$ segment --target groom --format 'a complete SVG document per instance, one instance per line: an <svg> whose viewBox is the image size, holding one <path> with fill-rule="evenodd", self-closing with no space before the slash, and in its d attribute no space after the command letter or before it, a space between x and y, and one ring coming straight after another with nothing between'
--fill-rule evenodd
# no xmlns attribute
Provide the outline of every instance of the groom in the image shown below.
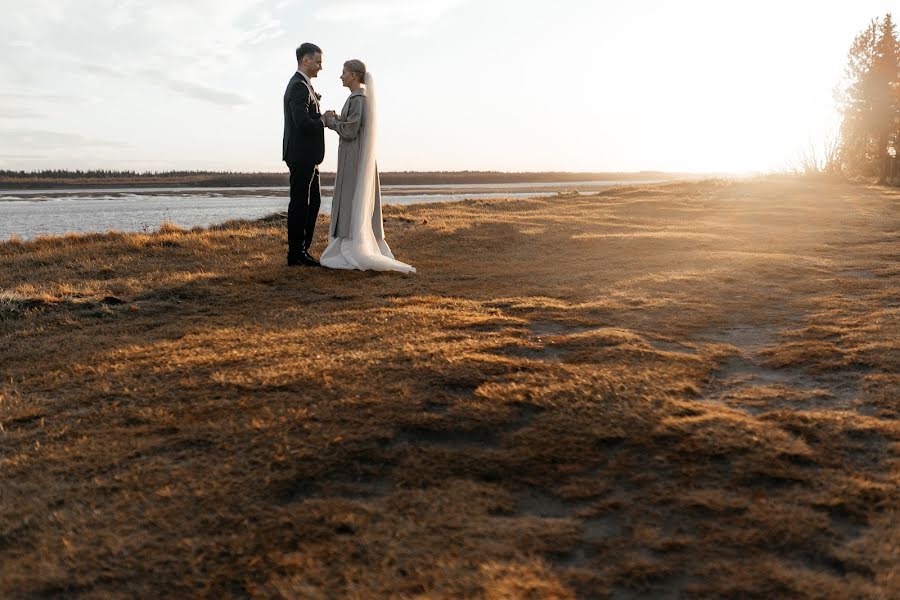
<svg viewBox="0 0 900 600"><path fill-rule="evenodd" d="M288 249L287 262L289 266L319 266L319 262L308 253L312 240L321 201L318 165L323 161L325 151L323 122L319 102L320 97L313 89L312 82L322 67L322 50L313 43L304 43L296 49L297 71L288 83L283 99L284 113L283 158L290 170L290 200L287 219Z"/></svg>

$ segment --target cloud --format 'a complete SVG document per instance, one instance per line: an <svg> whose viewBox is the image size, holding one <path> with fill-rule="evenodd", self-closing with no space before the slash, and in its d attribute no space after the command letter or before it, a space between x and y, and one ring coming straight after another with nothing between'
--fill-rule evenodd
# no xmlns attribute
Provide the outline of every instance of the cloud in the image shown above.
<svg viewBox="0 0 900 600"><path fill-rule="evenodd" d="M249 45L257 45L269 40L277 39L286 33L282 26L280 20L274 18L272 14L266 11L259 15L256 19L255 25L243 31L243 38L245 43Z"/></svg>
<svg viewBox="0 0 900 600"><path fill-rule="evenodd" d="M11 108L0 106L0 119L23 119L38 118L42 115L31 111L17 108Z"/></svg>
<svg viewBox="0 0 900 600"><path fill-rule="evenodd" d="M464 4L470 0L372 0L363 2L355 1L339 2L320 9L316 14L317 19L327 22L352 22L378 26L393 25L421 26L436 22L446 13Z"/></svg>
<svg viewBox="0 0 900 600"><path fill-rule="evenodd" d="M108 26L113 30L121 28L134 23L137 17L135 8L137 3L133 0L122 0L113 7L105 12L104 19Z"/></svg>
<svg viewBox="0 0 900 600"><path fill-rule="evenodd" d="M249 104L249 100L240 94L218 89L196 81L189 81L174 77L167 72L157 69L144 68L137 71L147 83L165 88L169 90L194 99L223 106L231 107ZM89 63L80 63L79 67L88 73L116 79L127 79L134 82L134 74L108 65Z"/></svg>
<svg viewBox="0 0 900 600"><path fill-rule="evenodd" d="M125 71L105 64L86 63L82 63L77 64L81 69L91 74L115 78L122 78L126 77Z"/></svg>
<svg viewBox="0 0 900 600"><path fill-rule="evenodd" d="M140 60L152 62L152 66L182 71L194 69L221 71L245 60L245 51L248 46L255 46L282 36L285 32L281 22L273 13L278 10L274 0L193 0L189 4L179 0L134 0L131 4L132 23L139 26L143 39L151 45Z"/></svg>
<svg viewBox="0 0 900 600"><path fill-rule="evenodd" d="M252 144L264 137L280 138L279 110L263 109L283 93L281 72L275 81L268 75L282 65L291 71L293 43L285 44L286 32L297 30L297 20L324 29L312 16L324 0L190 0L31 0L19 2L0 0L0 5L11 5L0 20L0 152L8 165L28 165L45 160L59 165L104 164L129 159L147 162L163 155L170 165L202 155L221 163L221 156L239 154L237 149L223 148L216 141L229 135L222 130L221 119L238 110L247 117L234 124ZM130 143L127 149L116 139Z"/></svg>
<svg viewBox="0 0 900 600"><path fill-rule="evenodd" d="M286 34L281 21L276 15L280 12L278 0L193 0L189 3L178 0L108 0L88 2L81 0L30 0L0 19L0 38L13 52L3 59L7 69L16 72L20 79L26 74L47 65L58 65L60 60L102 63L129 69L142 66L174 71L181 75L194 72L221 73L233 66L245 64L247 48L270 42ZM0 77L4 65L0 63Z"/></svg>
<svg viewBox="0 0 900 600"><path fill-rule="evenodd" d="M64 102L71 103L71 99L62 96L47 94L20 92L6 92L0 94L0 119L35 119L45 117L43 111L51 109L53 104ZM41 113L33 109L34 105L41 105Z"/></svg>
<svg viewBox="0 0 900 600"><path fill-rule="evenodd" d="M70 101L70 97L60 95L28 92L9 92L7 93L0 93L0 103L9 102L47 102Z"/></svg>
<svg viewBox="0 0 900 600"><path fill-rule="evenodd" d="M147 71L147 75L154 75L160 79L159 83L170 90L194 99L208 102L223 106L231 107L248 104L251 102L242 95L209 87L199 83L186 81L170 77L165 74L161 74L157 72Z"/></svg>
<svg viewBox="0 0 900 600"><path fill-rule="evenodd" d="M64 149L69 150L77 148L127 148L129 144L113 141L94 139L77 134L63 132L33 129L9 129L0 131L0 149L7 149L12 152L16 152L36 150L49 150Z"/></svg>

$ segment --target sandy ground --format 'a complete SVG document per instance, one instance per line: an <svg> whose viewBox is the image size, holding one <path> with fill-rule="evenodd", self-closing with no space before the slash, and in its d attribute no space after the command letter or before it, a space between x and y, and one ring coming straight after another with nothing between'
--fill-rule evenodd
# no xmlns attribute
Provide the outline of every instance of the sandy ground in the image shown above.
<svg viewBox="0 0 900 600"><path fill-rule="evenodd" d="M593 195L527 200L484 200L386 209L386 232L398 258L419 267L417 276L285 267L284 224L278 218L205 230L62 237L0 244L0 596L98 598L172 597L255 598L897 598L900 580L900 193L879 188L774 179L617 188ZM327 224L320 222L316 251L324 247Z"/></svg>

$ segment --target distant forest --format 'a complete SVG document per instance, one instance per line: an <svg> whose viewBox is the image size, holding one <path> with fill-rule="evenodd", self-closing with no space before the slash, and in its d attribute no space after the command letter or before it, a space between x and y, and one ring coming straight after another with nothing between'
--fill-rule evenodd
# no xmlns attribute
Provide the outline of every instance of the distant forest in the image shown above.
<svg viewBox="0 0 900 600"><path fill-rule="evenodd" d="M98 186L126 186L133 187L148 186L226 187L249 186L288 186L288 172L262 172L252 173L197 171L162 171L66 170L22 171L0 170L0 188L11 189ZM519 173L476 171L418 172L381 172L381 182L386 185L428 185L506 183L540 183L586 181L668 179L687 175L647 171L627 173L581 173L559 172ZM331 185L334 181L335 174L323 172L321 178L322 185Z"/></svg>
<svg viewBox="0 0 900 600"><path fill-rule="evenodd" d="M835 98L843 116L838 137L827 142L822 153L811 152L804 157L803 171L877 178L880 183L900 185L900 44L892 17L889 12L883 19L875 19L857 35L849 51L844 80L835 91Z"/></svg>

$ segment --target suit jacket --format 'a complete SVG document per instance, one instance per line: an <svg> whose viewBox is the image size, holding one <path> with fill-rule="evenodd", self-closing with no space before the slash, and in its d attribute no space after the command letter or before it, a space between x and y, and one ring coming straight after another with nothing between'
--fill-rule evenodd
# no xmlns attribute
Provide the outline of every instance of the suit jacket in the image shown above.
<svg viewBox="0 0 900 600"><path fill-rule="evenodd" d="M319 165L324 158L325 149L324 136L324 127L320 119L320 112L318 100L303 76L298 71L289 81L283 98L284 114L283 160L288 163L296 163L308 165Z"/></svg>

